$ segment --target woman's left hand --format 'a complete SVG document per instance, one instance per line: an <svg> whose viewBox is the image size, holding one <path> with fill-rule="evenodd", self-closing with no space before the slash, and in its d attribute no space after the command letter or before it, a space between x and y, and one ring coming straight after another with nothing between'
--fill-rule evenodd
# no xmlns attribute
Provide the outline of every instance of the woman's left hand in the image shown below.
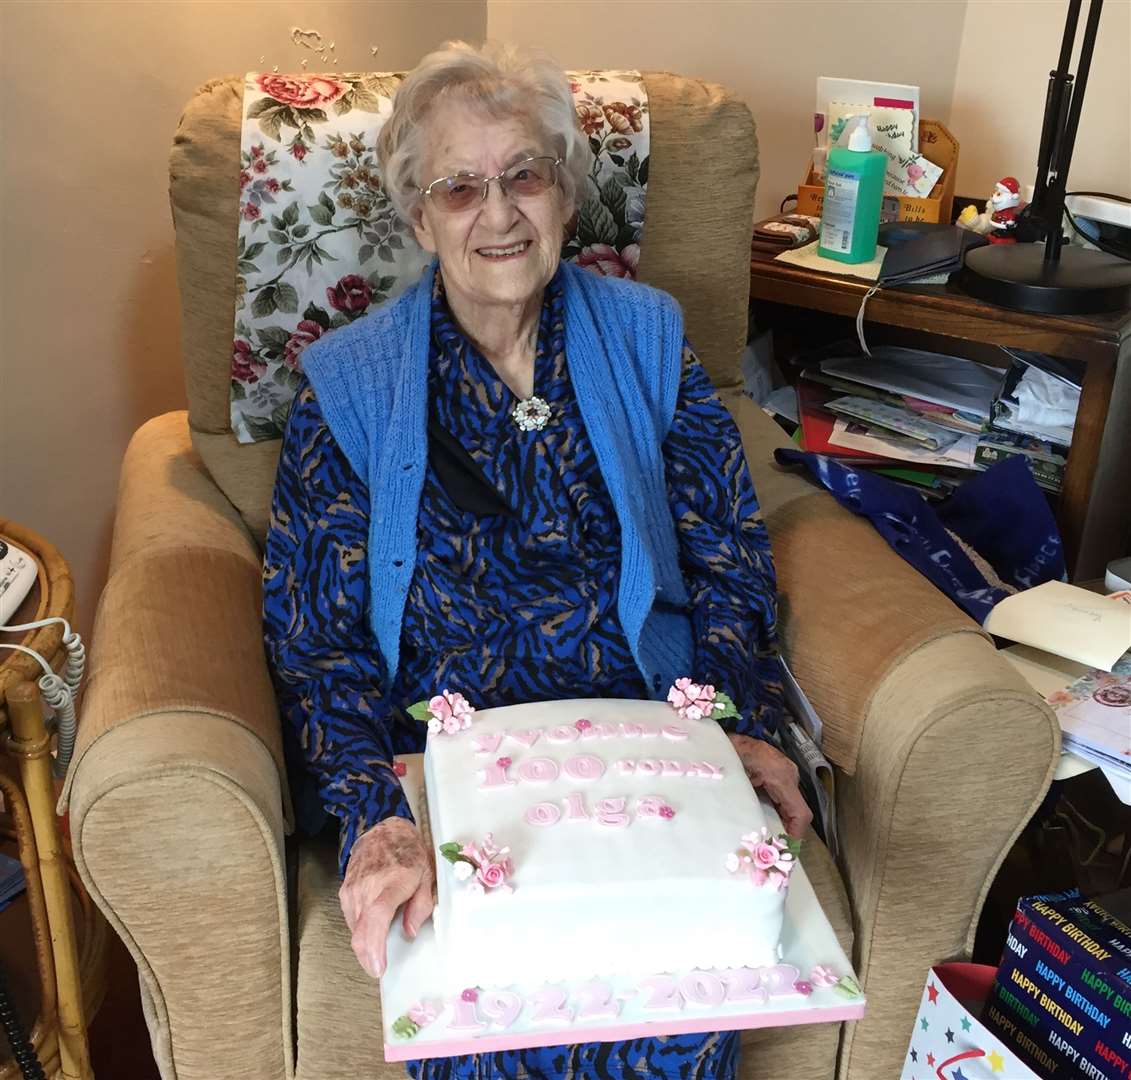
<svg viewBox="0 0 1131 1080"><path fill-rule="evenodd" d="M786 831L790 836L801 838L812 820L812 812L800 792L798 767L789 758L767 742L739 734L730 734L729 737L753 786L763 789L780 814Z"/></svg>

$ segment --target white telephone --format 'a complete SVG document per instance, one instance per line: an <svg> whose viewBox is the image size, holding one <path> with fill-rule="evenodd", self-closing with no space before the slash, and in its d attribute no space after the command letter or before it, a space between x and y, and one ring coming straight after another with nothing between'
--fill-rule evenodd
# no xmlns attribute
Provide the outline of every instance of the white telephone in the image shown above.
<svg viewBox="0 0 1131 1080"><path fill-rule="evenodd" d="M0 626L6 625L37 579L36 563L31 556L8 542L0 538Z"/></svg>

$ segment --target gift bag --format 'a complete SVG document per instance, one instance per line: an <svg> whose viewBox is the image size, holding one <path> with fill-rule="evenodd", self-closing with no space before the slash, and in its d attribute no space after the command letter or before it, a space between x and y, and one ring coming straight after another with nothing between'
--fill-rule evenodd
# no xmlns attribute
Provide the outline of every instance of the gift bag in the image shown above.
<svg viewBox="0 0 1131 1080"><path fill-rule="evenodd" d="M1039 1076L1013 1054L1008 1045L982 1025L978 1018L994 981L996 970L993 966L964 963L948 963L934 966L929 972L900 1080L1040 1080Z"/></svg>

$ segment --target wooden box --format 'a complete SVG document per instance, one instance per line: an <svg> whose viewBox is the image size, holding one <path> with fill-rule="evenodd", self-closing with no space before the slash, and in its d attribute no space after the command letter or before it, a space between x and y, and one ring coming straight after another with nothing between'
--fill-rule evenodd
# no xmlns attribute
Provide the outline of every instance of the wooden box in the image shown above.
<svg viewBox="0 0 1131 1080"><path fill-rule="evenodd" d="M890 196L885 194L881 212L881 221L950 222L959 150L959 143L944 125L938 121L924 119L919 121L919 154L945 170L928 197ZM811 162L798 189L798 213L820 217L823 203L824 183L814 174Z"/></svg>

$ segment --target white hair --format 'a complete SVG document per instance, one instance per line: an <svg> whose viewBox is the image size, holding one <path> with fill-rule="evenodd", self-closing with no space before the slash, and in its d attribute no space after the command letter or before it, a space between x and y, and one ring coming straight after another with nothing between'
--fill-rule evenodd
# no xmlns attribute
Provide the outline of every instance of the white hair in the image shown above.
<svg viewBox="0 0 1131 1080"><path fill-rule="evenodd" d="M423 58L399 86L393 99L393 111L379 133L377 153L385 190L398 213L410 224L420 199L419 189L425 180L419 175L426 128L433 110L441 101L459 100L497 120L523 116L562 164L558 170L559 184L566 199L575 204L584 200L586 179L593 158L587 140L578 124L573 98L565 73L549 55L491 41L478 48L461 41L451 41Z"/></svg>

